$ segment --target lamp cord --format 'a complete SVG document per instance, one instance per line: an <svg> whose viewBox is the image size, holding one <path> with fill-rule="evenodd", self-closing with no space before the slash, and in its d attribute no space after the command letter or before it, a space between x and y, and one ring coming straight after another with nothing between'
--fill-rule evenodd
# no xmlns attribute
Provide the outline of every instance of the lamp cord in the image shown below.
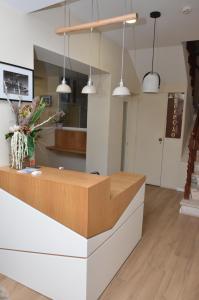
<svg viewBox="0 0 199 300"><path fill-rule="evenodd" d="M66 76L65 72L66 74L65 70L66 66L66 52L65 54L66 50L66 45L65 47L66 41L66 33L64 33L64 57L63 72L63 79L65 79L65 74Z"/></svg>
<svg viewBox="0 0 199 300"><path fill-rule="evenodd" d="M91 80L92 74L91 58L92 54L92 50L93 34L93 28L90 28L90 58L89 73L89 80ZM92 0L91 3L91 22L93 22L94 16L94 0Z"/></svg>
<svg viewBox="0 0 199 300"><path fill-rule="evenodd" d="M65 70L66 66L66 34L64 31L64 58L63 73L63 79L67 79L65 78L66 74ZM67 0L65 0L64 7L64 26L66 26L66 8Z"/></svg>
<svg viewBox="0 0 199 300"><path fill-rule="evenodd" d="M152 74L154 71L154 61L155 51L155 47L156 33L156 20L157 20L155 17L154 24L154 28L153 43L153 47L152 62Z"/></svg>
<svg viewBox="0 0 199 300"><path fill-rule="evenodd" d="M124 51L125 37L125 24L127 23L123 22L123 30L122 45L122 58L121 73L121 83L123 81L123 77L124 65Z"/></svg>
<svg viewBox="0 0 199 300"><path fill-rule="evenodd" d="M71 37L69 33L68 35L68 57L69 67L71 71L72 69L71 61L70 54L70 37ZM68 5L68 25L71 26L71 10L69 4Z"/></svg>
<svg viewBox="0 0 199 300"><path fill-rule="evenodd" d="M91 62L91 58L92 50L91 52L92 46L92 40L93 28L91 28L90 31L90 59L89 74L89 81L91 79L92 75L92 69Z"/></svg>

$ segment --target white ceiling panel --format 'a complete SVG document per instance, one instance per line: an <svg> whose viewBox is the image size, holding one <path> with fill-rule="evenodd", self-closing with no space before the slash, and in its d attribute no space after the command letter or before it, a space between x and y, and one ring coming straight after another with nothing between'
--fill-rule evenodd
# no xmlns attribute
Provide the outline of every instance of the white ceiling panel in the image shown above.
<svg viewBox="0 0 199 300"><path fill-rule="evenodd" d="M126 41L126 47L131 50L135 48L148 48L152 46L153 28L153 21L149 16L151 11L158 10L162 13L162 17L158 21L157 34L158 32L158 46L168 46L177 45L184 41L193 40L199 40L199 0L94 0L94 19L111 17L130 12L134 11L138 13L140 18L137 24L134 26L135 30L134 31L132 26L127 28ZM42 9L55 4L60 3L60 0L0 0L5 2L18 10L25 12L31 12ZM91 20L91 6L92 0L68 0L73 3L70 5L72 14L78 19L86 22ZM117 28L114 30L111 28L104 33L111 39L120 44L121 44L121 30ZM188 15L184 15L182 12L183 7L189 5L193 11Z"/></svg>
<svg viewBox="0 0 199 300"><path fill-rule="evenodd" d="M58 3L61 1L59 0L6 0L6 3L10 6L11 6L17 10L26 13L30 13L44 8Z"/></svg>

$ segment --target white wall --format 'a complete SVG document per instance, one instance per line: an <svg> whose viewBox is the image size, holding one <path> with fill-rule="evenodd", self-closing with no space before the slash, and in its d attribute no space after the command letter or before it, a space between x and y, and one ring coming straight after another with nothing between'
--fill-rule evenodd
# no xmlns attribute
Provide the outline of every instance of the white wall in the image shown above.
<svg viewBox="0 0 199 300"><path fill-rule="evenodd" d="M122 124L123 113L122 110L122 101L111 96L112 89L118 84L119 80L121 57L121 48L101 35L96 33L93 40L92 54L91 61L93 66L110 74L107 77L95 78L97 85L106 88L105 90L99 89L99 94L89 98L88 119L88 127L87 165L88 171L95 169L100 170L101 174L108 174L120 170L121 160ZM0 31L0 39L1 43L0 52L0 56L2 61L19 65L30 68L34 67L33 45L36 45L57 53L63 54L63 42L62 38L55 35L55 28L62 24L63 10L59 8L28 15L24 15L8 8L0 2L0 25L3 30ZM187 81L186 70L184 62L183 50L181 46L165 47L158 50L156 65L162 79L162 86L161 93L165 93L175 91L187 92ZM171 140L165 141L164 165L163 180L164 186L176 187L182 184L184 173L179 165L182 149L182 139L175 141ZM136 101L138 101L138 97L129 98L128 149L128 161L126 164L129 171L133 171L134 147L134 143L136 139L136 119L140 116L136 114ZM77 35L71 36L70 49L70 53L72 58L87 64L90 62L90 51L89 38L87 34ZM0 163L2 165L8 164L8 146L4 136L12 120L8 106L1 101L0 106L1 117L0 126L1 158ZM140 81L145 73L150 71L151 49L142 49L136 51L136 58L133 62L136 66L136 70ZM125 53L125 83L135 94L139 94L140 85L128 53ZM135 53L131 52L130 55L134 59ZM73 24L76 21L72 19Z"/></svg>
<svg viewBox="0 0 199 300"><path fill-rule="evenodd" d="M162 186L172 188L183 188L186 175L186 163L182 159L182 153L184 141L185 116L190 105L190 102L187 106L187 86L188 86L186 65L185 62L183 45L181 46L159 48L156 53L155 67L155 71L159 72L162 80L161 85L161 89L159 95L160 98L164 98L166 103L168 100L168 92L183 92L186 94L184 106L184 110L182 130L182 135L180 139L175 139L165 138L164 143L161 184ZM128 121L128 143L126 151L126 161L125 165L127 170L132 172L134 168L135 158L135 153L137 134L136 126L139 115L138 106L139 100L142 96L142 92L139 96L134 97L134 101L129 102ZM130 54L137 71L138 77L141 84L144 74L151 70L151 61L152 49L142 49L135 51L131 51ZM165 126L166 124L166 112L165 114ZM190 124L185 126L190 127ZM150 123L150 120L146 121Z"/></svg>
<svg viewBox="0 0 199 300"><path fill-rule="evenodd" d="M0 102L0 115L1 113L0 122L0 164L1 166L8 165L8 160L10 151L9 142L7 141L5 141L5 135L8 131L9 127L12 126L15 121L14 117L13 119L13 113L12 115L11 110L8 109L8 105L6 103L2 102L1 104Z"/></svg>
<svg viewBox="0 0 199 300"><path fill-rule="evenodd" d="M91 61L93 66L110 73L110 82L106 91L106 100L103 99L103 94L96 97L96 101L90 105L89 110L99 117L94 119L91 113L89 115L88 124L93 127L88 136L88 148L87 165L90 167L95 159L95 169L101 169L101 174L106 174L114 169L119 171L121 156L120 149L109 162L109 158L114 147L113 145L109 143L108 137L110 137L115 145L121 145L122 128L117 129L114 125L115 119L121 122L122 116L122 108L121 103L111 99L111 92L113 87L117 85L119 78L121 59L121 48L100 35L99 33L94 34ZM57 53L63 54L63 38L55 35L55 28L62 24L63 16L63 9L58 8L40 12L35 14L25 15L10 9L0 2L0 25L2 29L0 32L0 42L1 40L0 55L1 61L20 65L24 67L33 68L34 59L33 52L33 46L36 45ZM90 47L88 34L78 34L70 37L70 53L72 58L87 64L90 64ZM2 166L8 164L8 158L7 143L4 139L4 135L7 130L10 119L10 111L7 105L0 102L0 111L3 112L0 122L1 163ZM127 53L125 53L125 67L126 65L125 79L131 90L139 90L139 83L134 71L131 59ZM104 137L100 139L93 138L99 134L100 129L100 135ZM96 156L95 149L99 149ZM73 23L77 21L72 19ZM103 100L100 100L101 95Z"/></svg>
<svg viewBox="0 0 199 300"><path fill-rule="evenodd" d="M101 174L108 174L108 147L109 131L107 130L109 127L109 122L110 90L111 80L110 75L95 75L93 77L98 93L95 95L89 95L88 100L88 106L87 137L88 135L87 144L87 151L86 170L90 172L97 171Z"/></svg>

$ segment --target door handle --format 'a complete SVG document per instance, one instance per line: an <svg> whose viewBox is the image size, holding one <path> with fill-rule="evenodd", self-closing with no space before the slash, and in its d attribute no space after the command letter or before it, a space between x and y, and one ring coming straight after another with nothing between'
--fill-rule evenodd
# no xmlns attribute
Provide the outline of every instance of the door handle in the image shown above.
<svg viewBox="0 0 199 300"><path fill-rule="evenodd" d="M158 140L160 143L160 145L163 141L162 137L161 139L160 137Z"/></svg>

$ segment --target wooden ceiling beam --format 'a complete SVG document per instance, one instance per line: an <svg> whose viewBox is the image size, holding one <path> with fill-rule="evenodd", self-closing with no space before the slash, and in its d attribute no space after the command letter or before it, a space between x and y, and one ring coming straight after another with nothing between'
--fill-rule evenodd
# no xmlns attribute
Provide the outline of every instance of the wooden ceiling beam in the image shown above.
<svg viewBox="0 0 199 300"><path fill-rule="evenodd" d="M88 30L106 26L121 23L126 22L131 20L135 20L135 22L138 18L138 17L137 13L130 13L132 14L122 15L124 16L119 16L107 19L99 20L92 22L81 24L76 25L67 27L61 27L56 30L56 34L61 35L62 35L65 33L73 33L82 31L86 31Z"/></svg>

